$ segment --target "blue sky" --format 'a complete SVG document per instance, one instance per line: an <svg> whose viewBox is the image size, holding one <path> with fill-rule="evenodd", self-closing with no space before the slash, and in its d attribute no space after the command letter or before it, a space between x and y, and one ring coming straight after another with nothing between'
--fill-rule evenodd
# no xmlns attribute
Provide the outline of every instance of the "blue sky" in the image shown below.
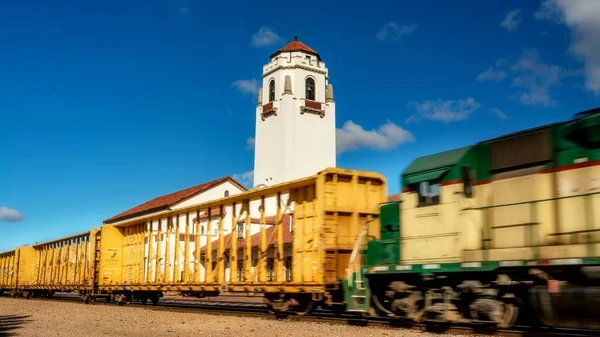
<svg viewBox="0 0 600 337"><path fill-rule="evenodd" d="M570 118L574 113L599 106L600 80L599 2L555 0L535 1L374 1L352 4L340 1L310 3L236 0L210 3L191 0L119 1L35 1L3 3L0 13L0 111L2 126L0 137L0 252L20 245L83 232L114 215L154 197L227 175L242 177L253 169L253 150L247 146L254 134L255 80L260 80L262 65L268 62L268 56L298 35L298 39L319 52L329 69L337 103L338 167L382 172L388 178L390 194L399 192L399 173L417 156L473 143L509 132Z"/></svg>

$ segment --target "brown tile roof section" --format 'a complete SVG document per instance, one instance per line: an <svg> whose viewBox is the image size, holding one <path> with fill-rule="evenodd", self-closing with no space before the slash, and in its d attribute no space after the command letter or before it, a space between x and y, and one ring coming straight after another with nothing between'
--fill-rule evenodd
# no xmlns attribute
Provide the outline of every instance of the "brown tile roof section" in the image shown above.
<svg viewBox="0 0 600 337"><path fill-rule="evenodd" d="M293 242L293 233L290 232L290 214L285 214L282 218L283 244L289 244ZM270 226L266 228L267 246L274 245L277 243L277 236L273 234L276 229L276 226ZM251 247L260 247L260 233L251 236ZM233 233L224 236L224 245L225 249L231 249L231 237ZM267 216L265 221L267 225L274 225L276 222L276 216ZM244 248L246 243L245 238L237 241L237 248ZM210 243L213 251L218 250L218 238ZM260 224L260 219L251 218L251 223L256 224ZM206 251L207 246L201 248L202 253ZM237 224L243 224L246 220L240 220Z"/></svg>
<svg viewBox="0 0 600 337"><path fill-rule="evenodd" d="M247 189L230 177L226 176L221 178L172 193L158 197L144 203L112 217L104 221L105 223L116 222L116 221L155 211L166 209L170 206L184 200L194 196L216 185L229 180L244 191Z"/></svg>
<svg viewBox="0 0 600 337"><path fill-rule="evenodd" d="M282 52L288 52L301 51L315 55L320 61L321 59L319 53L314 50L303 43L297 40L297 36L294 41L291 42L271 55L271 58L277 55Z"/></svg>
<svg viewBox="0 0 600 337"><path fill-rule="evenodd" d="M304 51L310 53L317 54L317 52L311 48L307 46L301 42L294 40L282 48L281 47L280 51L285 52L300 51Z"/></svg>
<svg viewBox="0 0 600 337"><path fill-rule="evenodd" d="M392 194L394 195L389 195L388 198L388 202L392 202L401 201L401 194Z"/></svg>

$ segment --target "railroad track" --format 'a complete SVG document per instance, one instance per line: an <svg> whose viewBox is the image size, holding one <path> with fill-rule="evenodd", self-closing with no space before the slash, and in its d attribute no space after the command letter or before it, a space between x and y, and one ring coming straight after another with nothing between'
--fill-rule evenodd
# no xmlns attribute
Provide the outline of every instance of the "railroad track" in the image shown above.
<svg viewBox="0 0 600 337"><path fill-rule="evenodd" d="M133 302L129 306L140 307L150 310L182 312L188 313L193 312L214 315L230 315L266 319L309 322L361 326L373 326L390 329L402 329L418 330L431 333L460 334L488 336L527 337L547 336L552 337L571 337L600 336L600 330L557 329L547 328L534 329L524 326L517 326L512 329L491 330L474 324L453 325L436 328L428 328L425 324L417 323L408 325L396 320L383 317L359 317L349 314L345 314L338 316L326 310L316 309L311 315L297 316L277 317L270 312L264 304L258 303L235 301L211 301L196 299L170 299L160 302L156 305ZM58 301L81 302L79 296L63 295L56 295L51 298L32 298L27 301ZM100 299L95 302L87 305L117 305L113 302L107 302Z"/></svg>

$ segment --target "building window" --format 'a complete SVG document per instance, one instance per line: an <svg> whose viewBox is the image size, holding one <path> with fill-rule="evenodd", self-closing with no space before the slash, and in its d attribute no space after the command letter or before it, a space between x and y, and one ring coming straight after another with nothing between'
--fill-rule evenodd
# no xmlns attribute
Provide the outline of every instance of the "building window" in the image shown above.
<svg viewBox="0 0 600 337"><path fill-rule="evenodd" d="M306 99L315 101L315 82L313 78L307 78L305 82L306 94L305 92L306 98Z"/></svg>
<svg viewBox="0 0 600 337"><path fill-rule="evenodd" d="M275 81L273 80L272 79L269 85L269 102L274 101L275 99Z"/></svg>
<svg viewBox="0 0 600 337"><path fill-rule="evenodd" d="M419 205L422 206L430 205L439 204L440 198L440 184L429 181L424 181L419 183L418 187L419 201Z"/></svg>
<svg viewBox="0 0 600 337"><path fill-rule="evenodd" d="M237 227L237 239L244 239L244 224L238 224Z"/></svg>
<svg viewBox="0 0 600 337"><path fill-rule="evenodd" d="M224 193L224 197L228 197L229 196L229 192L227 189Z"/></svg>

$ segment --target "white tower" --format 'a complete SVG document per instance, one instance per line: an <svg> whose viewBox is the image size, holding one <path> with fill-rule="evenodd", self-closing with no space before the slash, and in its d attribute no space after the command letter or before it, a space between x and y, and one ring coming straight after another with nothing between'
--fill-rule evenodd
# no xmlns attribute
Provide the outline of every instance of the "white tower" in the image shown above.
<svg viewBox="0 0 600 337"><path fill-rule="evenodd" d="M328 70L317 52L300 42L295 37L293 41L270 56L270 62L263 67L263 85L259 92L256 112L254 186L262 184L271 185L313 175L326 168L336 166L336 147L335 108L332 85L328 83Z"/></svg>

